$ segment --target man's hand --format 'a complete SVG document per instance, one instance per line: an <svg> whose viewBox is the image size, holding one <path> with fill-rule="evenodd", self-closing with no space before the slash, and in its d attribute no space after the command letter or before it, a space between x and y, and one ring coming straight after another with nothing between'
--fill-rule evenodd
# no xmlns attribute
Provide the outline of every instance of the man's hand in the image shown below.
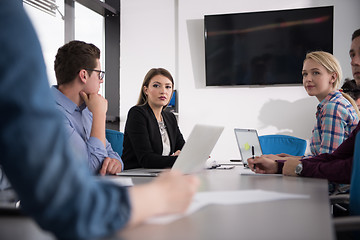
<svg viewBox="0 0 360 240"><path fill-rule="evenodd" d="M90 94L86 94L84 91L80 92L80 95L86 104L86 105L91 113L92 111L93 115L94 115L98 114L106 116L106 114L108 107L108 101L103 97L99 94L95 93Z"/></svg>
<svg viewBox="0 0 360 240"><path fill-rule="evenodd" d="M104 176L106 174L113 174L120 173L122 170L122 165L120 161L118 159L106 157L103 162L102 167L99 172L100 174L100 175Z"/></svg>
<svg viewBox="0 0 360 240"><path fill-rule="evenodd" d="M107 100L105 98L98 94L87 94L81 90L80 95L86 104L86 105L89 110L93 114L93 118L90 136L97 138L103 143L104 147L106 147L106 137L105 133L106 123L106 115L108 104Z"/></svg>
<svg viewBox="0 0 360 240"><path fill-rule="evenodd" d="M266 174L273 174L277 173L278 169L278 164L275 160L279 159L279 157L275 155L261 155L263 156L252 158L250 158L247 160L249 168L253 171L257 173ZM255 166L256 164L256 168Z"/></svg>

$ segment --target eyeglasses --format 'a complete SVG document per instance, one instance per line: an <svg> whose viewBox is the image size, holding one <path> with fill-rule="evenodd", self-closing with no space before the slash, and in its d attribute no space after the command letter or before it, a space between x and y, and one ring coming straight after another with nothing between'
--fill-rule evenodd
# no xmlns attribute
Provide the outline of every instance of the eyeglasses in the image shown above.
<svg viewBox="0 0 360 240"><path fill-rule="evenodd" d="M98 72L99 74L99 80L103 80L105 76L105 71L98 70L92 69L86 69L85 67L85 70Z"/></svg>

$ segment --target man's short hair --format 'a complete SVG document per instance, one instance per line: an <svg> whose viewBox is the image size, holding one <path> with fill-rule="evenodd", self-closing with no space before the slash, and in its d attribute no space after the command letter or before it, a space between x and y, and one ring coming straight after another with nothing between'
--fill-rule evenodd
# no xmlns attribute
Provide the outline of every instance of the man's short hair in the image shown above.
<svg viewBox="0 0 360 240"><path fill-rule="evenodd" d="M346 78L344 83L342 87L341 88L343 92L347 94L355 100L355 101L359 99L360 97L360 87L358 87L355 80L353 80Z"/></svg>
<svg viewBox="0 0 360 240"><path fill-rule="evenodd" d="M357 29L357 31L356 29L352 35L352 40L353 40L358 37L360 36L360 29Z"/></svg>
<svg viewBox="0 0 360 240"><path fill-rule="evenodd" d="M70 42L59 48L55 58L54 64L54 68L58 85L69 83L74 80L81 69L94 69L96 66L96 60L100 58L100 51L95 45L87 43L80 41L70 41Z"/></svg>

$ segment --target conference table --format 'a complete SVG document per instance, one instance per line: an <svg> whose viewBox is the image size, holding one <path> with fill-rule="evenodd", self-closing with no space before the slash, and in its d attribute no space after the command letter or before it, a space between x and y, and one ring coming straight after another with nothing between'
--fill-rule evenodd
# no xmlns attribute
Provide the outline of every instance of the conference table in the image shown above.
<svg viewBox="0 0 360 240"><path fill-rule="evenodd" d="M249 239L288 240L305 239L330 240L335 238L331 217L328 196L328 184L326 180L275 175L266 175L244 174L242 165L230 170L220 170L216 169L206 170L197 174L201 182L198 192L239 192L253 190L262 190L267 192L284 193L304 196L301 198L294 198L236 204L209 204L192 213L169 223L144 223L137 226L120 231L114 235L103 239L111 239L134 240L142 239L153 240L202 239L213 240L224 239L228 240L235 239ZM0 216L0 239L53 239L52 235L43 231L29 217L9 216ZM152 177L134 177L130 180L135 185L151 181ZM117 181L120 177L113 176L106 179ZM12 236L12 238L4 238L4 236Z"/></svg>

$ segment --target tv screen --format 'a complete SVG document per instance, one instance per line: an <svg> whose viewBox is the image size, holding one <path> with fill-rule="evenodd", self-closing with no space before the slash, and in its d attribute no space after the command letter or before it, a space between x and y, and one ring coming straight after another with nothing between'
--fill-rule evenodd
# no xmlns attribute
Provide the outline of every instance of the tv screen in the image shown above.
<svg viewBox="0 0 360 240"><path fill-rule="evenodd" d="M333 6L325 7L259 12L216 15L205 15L204 19L205 35L206 86L243 85L299 84L302 83L301 71L304 58L307 52L318 50L326 51L332 53L333 49Z"/></svg>

